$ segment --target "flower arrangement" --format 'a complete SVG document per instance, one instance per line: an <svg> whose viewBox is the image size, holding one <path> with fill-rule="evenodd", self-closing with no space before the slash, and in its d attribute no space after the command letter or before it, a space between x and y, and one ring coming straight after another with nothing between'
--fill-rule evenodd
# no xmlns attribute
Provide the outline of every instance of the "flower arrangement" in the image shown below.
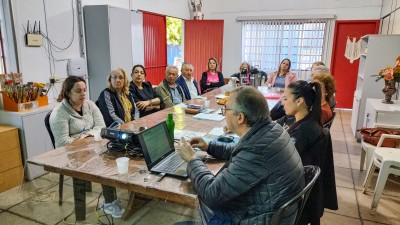
<svg viewBox="0 0 400 225"><path fill-rule="evenodd" d="M399 55L396 59L396 63L394 67L389 66L381 70L380 71L378 75L371 75L373 76L377 76L376 82L377 80L383 79L386 81L394 80L396 82L400 82L400 57Z"/></svg>

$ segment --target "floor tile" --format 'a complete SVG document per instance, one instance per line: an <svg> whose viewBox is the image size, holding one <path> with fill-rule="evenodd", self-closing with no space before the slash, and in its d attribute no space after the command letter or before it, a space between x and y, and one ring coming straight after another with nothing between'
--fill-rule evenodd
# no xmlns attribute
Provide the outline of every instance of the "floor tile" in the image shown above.
<svg viewBox="0 0 400 225"><path fill-rule="evenodd" d="M372 193L363 194L362 191L357 191L357 197L360 209L361 218L367 220L375 222L379 222L389 224L400 224L400 216L399 211L400 197L389 197L383 194L380 199L376 214L371 216L370 212L370 208L372 200Z"/></svg>
<svg viewBox="0 0 400 225"><path fill-rule="evenodd" d="M350 169L350 164L348 154L344 153L333 152L334 159L334 163L335 167L339 167L346 168Z"/></svg>
<svg viewBox="0 0 400 225"><path fill-rule="evenodd" d="M29 225L38 225L42 224L43 225L43 223L38 223L29 219L21 217L21 216L6 212L1 212L3 213L0 213L1 224L8 225L8 224Z"/></svg>
<svg viewBox="0 0 400 225"><path fill-rule="evenodd" d="M339 167L335 167L335 175L336 185L337 187L352 188L353 190L354 186L352 177L352 173L351 169Z"/></svg>
<svg viewBox="0 0 400 225"><path fill-rule="evenodd" d="M27 181L22 184L22 185L15 187L5 192L0 193L0 208L5 209L6 209L15 205L22 202L23 201L30 198L40 192L46 191L47 189L52 188L59 185L58 184L58 183L48 181L48 180L38 178L32 181Z"/></svg>
<svg viewBox="0 0 400 225"><path fill-rule="evenodd" d="M358 212L357 205L353 204L357 202L356 197L356 193L354 189L353 188L349 188L337 187L337 193L339 210L325 210L325 211L333 213L340 215L356 218L360 218Z"/></svg>
<svg viewBox="0 0 400 225"><path fill-rule="evenodd" d="M360 155L348 154L350 159L350 164L352 169L359 169L360 167Z"/></svg>
<svg viewBox="0 0 400 225"><path fill-rule="evenodd" d="M339 225L337 224L346 225L361 225L361 221L358 219L340 215L332 213L327 212L326 211L321 219L321 225Z"/></svg>
<svg viewBox="0 0 400 225"><path fill-rule="evenodd" d="M333 151L335 152L346 153L347 153L347 146L345 141L337 140L332 140Z"/></svg>
<svg viewBox="0 0 400 225"><path fill-rule="evenodd" d="M73 192L72 187L64 186L64 192L63 203L60 207L58 204L58 185L54 187L23 202L17 205L10 208L9 210L19 215L22 211L25 216L29 217L46 224L54 224L55 221L60 221L74 210ZM86 202L88 203L92 201L97 200L98 194L96 193L86 193Z"/></svg>
<svg viewBox="0 0 400 225"><path fill-rule="evenodd" d="M361 144L357 142L346 142L347 149L349 154L361 155Z"/></svg>

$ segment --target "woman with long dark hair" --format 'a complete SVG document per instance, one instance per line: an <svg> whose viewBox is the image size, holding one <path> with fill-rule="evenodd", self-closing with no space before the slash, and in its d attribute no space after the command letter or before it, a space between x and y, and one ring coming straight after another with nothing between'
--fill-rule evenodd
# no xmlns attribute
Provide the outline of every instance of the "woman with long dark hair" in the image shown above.
<svg viewBox="0 0 400 225"><path fill-rule="evenodd" d="M142 117L158 111L161 109L164 109L164 104L163 100L159 95L153 88L151 83L145 81L146 75L145 68L141 65L135 65L132 69L132 74L131 72L132 80L130 83L129 91L131 92L136 103L136 105L140 112L140 117Z"/></svg>
<svg viewBox="0 0 400 225"><path fill-rule="evenodd" d="M298 80L296 74L290 71L291 65L291 61L286 58L281 61L277 71L269 75L267 80L264 85L267 85L271 87L281 88L285 88L286 87L291 83Z"/></svg>

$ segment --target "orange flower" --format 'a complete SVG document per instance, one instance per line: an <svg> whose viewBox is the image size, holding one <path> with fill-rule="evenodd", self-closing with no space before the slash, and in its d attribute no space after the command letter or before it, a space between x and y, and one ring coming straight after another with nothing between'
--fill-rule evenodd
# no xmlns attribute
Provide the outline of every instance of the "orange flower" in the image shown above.
<svg viewBox="0 0 400 225"><path fill-rule="evenodd" d="M399 55L396 59L396 62L394 67L388 66L385 68L381 70L380 70L378 75L371 75L377 77L376 81L377 81L383 78L385 80L395 80L396 82L400 82L400 57Z"/></svg>

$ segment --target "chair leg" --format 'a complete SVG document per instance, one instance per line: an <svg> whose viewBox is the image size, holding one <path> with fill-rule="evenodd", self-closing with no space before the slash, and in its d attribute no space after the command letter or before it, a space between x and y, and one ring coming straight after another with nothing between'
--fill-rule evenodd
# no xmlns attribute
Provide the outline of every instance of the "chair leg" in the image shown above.
<svg viewBox="0 0 400 225"><path fill-rule="evenodd" d="M60 173L59 180L59 205L62 205L63 199L63 187L64 175L61 175Z"/></svg>
<svg viewBox="0 0 400 225"><path fill-rule="evenodd" d="M389 173L389 169L390 165L387 163L383 162L381 167L379 171L378 177L375 188L372 201L371 208L371 213L373 214L376 212L380 198L386 183Z"/></svg>
<svg viewBox="0 0 400 225"><path fill-rule="evenodd" d="M369 184L371 180L376 167L376 165L375 165L373 160L372 160L368 168L368 169L363 185L364 188L363 193L365 194L368 188Z"/></svg>
<svg viewBox="0 0 400 225"><path fill-rule="evenodd" d="M360 171L363 171L364 169L364 165L366 154L366 150L361 147L361 151L360 162Z"/></svg>

